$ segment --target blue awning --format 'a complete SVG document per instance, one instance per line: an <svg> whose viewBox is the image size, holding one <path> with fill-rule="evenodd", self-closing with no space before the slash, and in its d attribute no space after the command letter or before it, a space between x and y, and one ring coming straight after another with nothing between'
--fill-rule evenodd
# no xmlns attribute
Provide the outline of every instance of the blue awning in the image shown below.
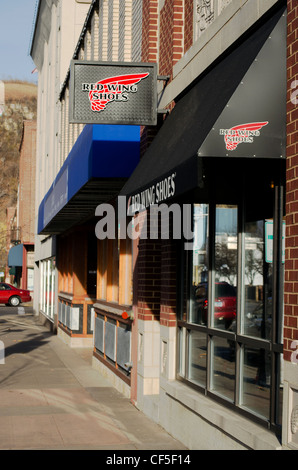
<svg viewBox="0 0 298 470"><path fill-rule="evenodd" d="M85 220L93 214L98 204L109 200L117 195L139 162L140 152L140 126L104 125L86 125L77 140L55 179L48 192L39 206L38 229L38 234L58 234Z"/></svg>
<svg viewBox="0 0 298 470"><path fill-rule="evenodd" d="M23 244L19 244L15 246L14 246L9 250L8 257L8 266L11 267L22 267L23 265Z"/></svg>

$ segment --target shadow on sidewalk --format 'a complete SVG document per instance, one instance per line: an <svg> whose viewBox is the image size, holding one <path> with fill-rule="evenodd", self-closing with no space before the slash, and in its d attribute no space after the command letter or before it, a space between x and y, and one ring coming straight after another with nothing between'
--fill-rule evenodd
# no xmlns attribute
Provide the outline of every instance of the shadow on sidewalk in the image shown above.
<svg viewBox="0 0 298 470"><path fill-rule="evenodd" d="M36 322L33 315L18 316L14 314L4 315L0 317L0 339L3 343L5 348L5 356L6 358L14 354L25 354L37 349L46 344L47 344L50 338L53 334L45 329L44 332L41 326ZM31 329L37 329L34 331Z"/></svg>

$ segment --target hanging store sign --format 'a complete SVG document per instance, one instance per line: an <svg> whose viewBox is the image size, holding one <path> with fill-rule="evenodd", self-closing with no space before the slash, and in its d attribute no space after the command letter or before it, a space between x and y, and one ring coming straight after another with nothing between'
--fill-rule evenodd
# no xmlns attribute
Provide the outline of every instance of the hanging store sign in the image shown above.
<svg viewBox="0 0 298 470"><path fill-rule="evenodd" d="M71 63L70 82L70 123L112 124L145 125L157 125L157 81L156 64L150 63L111 63L73 60Z"/></svg>

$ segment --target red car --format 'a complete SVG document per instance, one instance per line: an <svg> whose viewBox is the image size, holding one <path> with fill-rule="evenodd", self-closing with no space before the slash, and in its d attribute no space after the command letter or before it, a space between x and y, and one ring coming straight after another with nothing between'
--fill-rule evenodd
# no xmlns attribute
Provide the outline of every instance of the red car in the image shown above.
<svg viewBox="0 0 298 470"><path fill-rule="evenodd" d="M227 329L229 326L236 317L236 289L231 285L226 282L216 282L215 285L214 314L214 318L215 322L224 323ZM198 323L206 324L207 320L208 300L208 283L202 283L197 286L195 292L197 311L197 315Z"/></svg>
<svg viewBox="0 0 298 470"><path fill-rule="evenodd" d="M27 302L31 301L31 298L30 291L23 289L19 289L9 284L1 282L0 285L0 304L4 304L12 306L17 306L21 303L23 302Z"/></svg>

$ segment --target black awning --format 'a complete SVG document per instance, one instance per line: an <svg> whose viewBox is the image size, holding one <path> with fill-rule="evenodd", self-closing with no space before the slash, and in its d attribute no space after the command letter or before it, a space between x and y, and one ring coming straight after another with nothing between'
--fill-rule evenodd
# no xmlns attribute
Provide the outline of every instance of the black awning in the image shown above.
<svg viewBox="0 0 298 470"><path fill-rule="evenodd" d="M284 7L244 37L219 60L203 74L191 88L185 92L176 104L172 112L166 119L152 143L135 170L119 194L131 197L147 192L147 201L152 200L151 187L156 194L162 188L163 194L168 193L166 199L172 195L187 191L200 185L201 178L198 152L207 137L245 75L252 65L284 12Z"/></svg>

